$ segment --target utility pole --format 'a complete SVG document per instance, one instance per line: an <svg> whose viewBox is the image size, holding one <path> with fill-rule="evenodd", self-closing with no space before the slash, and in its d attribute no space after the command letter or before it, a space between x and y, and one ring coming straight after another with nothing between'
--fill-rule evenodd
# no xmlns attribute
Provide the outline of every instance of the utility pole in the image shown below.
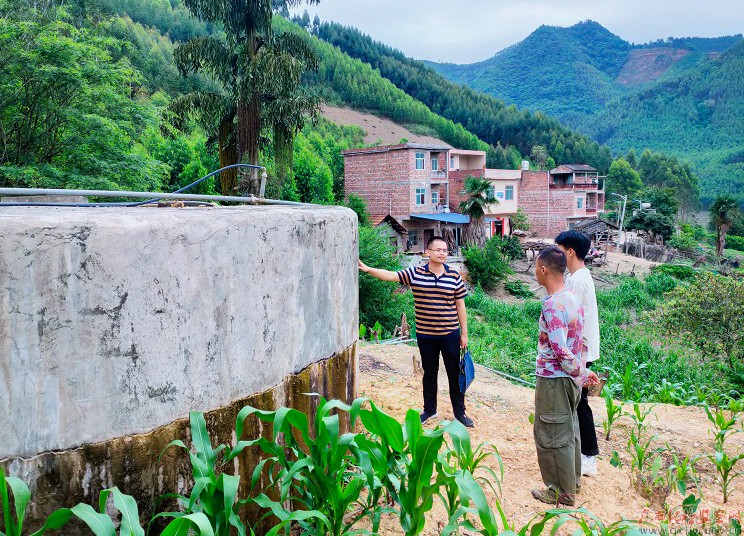
<svg viewBox="0 0 744 536"><path fill-rule="evenodd" d="M620 219L620 223L619 234L624 232L623 226L624 228L624 220L626 212L626 208L628 197L627 195L621 195L613 192L609 194L619 197L623 200L623 206ZM626 238L625 234L623 234L623 240L624 246L627 250Z"/></svg>

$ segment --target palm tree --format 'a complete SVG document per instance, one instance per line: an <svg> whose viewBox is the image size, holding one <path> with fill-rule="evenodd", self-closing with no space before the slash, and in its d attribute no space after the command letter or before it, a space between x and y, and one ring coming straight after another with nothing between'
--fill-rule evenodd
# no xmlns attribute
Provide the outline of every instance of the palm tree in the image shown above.
<svg viewBox="0 0 744 536"><path fill-rule="evenodd" d="M723 195L716 198L710 208L711 220L716 227L717 234L716 249L718 256L722 256L725 244L725 237L733 222L739 212L739 205L736 199L730 195Z"/></svg>
<svg viewBox="0 0 744 536"><path fill-rule="evenodd" d="M466 200L460 203L459 208L463 214L470 216L470 223L466 226L463 239L464 243L468 245L475 245L481 247L485 244L486 239L484 218L487 206L499 203L488 193L491 186L491 182L484 178L470 176L465 179L464 188L464 192L469 196Z"/></svg>
<svg viewBox="0 0 744 536"><path fill-rule="evenodd" d="M240 162L258 164L262 126L272 127L275 147L284 158L281 168L286 162L287 146L291 147L294 134L302 126L306 112L316 113L318 101L303 93L299 82L303 70L317 68L318 58L303 37L288 32L277 34L272 29L273 10L281 10L301 4L303 0L256 0L235 2L231 0L184 0L186 7L199 18L222 27L225 32L221 38L211 36L195 38L177 47L173 54L181 74L203 71L219 84L222 92L191 94L178 100L171 108L176 112L193 114L201 117L202 123L211 126L210 134L220 147L220 163L224 165ZM228 175L223 182L223 194L233 194L236 188L235 176ZM320 0L304 0L312 5ZM257 177L254 169L253 180Z"/></svg>

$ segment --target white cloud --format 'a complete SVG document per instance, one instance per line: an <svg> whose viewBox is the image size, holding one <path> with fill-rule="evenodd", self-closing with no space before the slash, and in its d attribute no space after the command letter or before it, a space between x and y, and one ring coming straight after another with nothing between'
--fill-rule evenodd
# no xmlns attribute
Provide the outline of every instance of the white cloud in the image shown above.
<svg viewBox="0 0 744 536"><path fill-rule="evenodd" d="M565 0L561 1L543 0L532 1L522 0L407 0L322 0L318 6L301 6L298 11L308 10L312 17L316 14L324 21L333 21L354 27L378 40L403 51L406 55L421 59L465 63L486 59L498 51L521 40L541 25L568 26L587 19L595 20L624 39L636 43L652 41L659 38L696 36L711 37L743 32L744 26L744 2L740 0L722 0L706 2L699 0Z"/></svg>

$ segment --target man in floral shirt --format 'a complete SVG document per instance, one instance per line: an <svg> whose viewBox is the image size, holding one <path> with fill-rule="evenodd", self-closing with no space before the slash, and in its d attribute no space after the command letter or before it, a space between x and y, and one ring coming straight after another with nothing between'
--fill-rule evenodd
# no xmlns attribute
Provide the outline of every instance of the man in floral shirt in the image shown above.
<svg viewBox="0 0 744 536"><path fill-rule="evenodd" d="M565 286L563 278L567 263L565 255L558 247L551 246L540 252L536 264L536 277L539 284L545 287L549 295L543 302L539 324L540 330L536 368L535 410L533 431L536 444L539 466L546 489L536 489L532 491L533 496L540 501L553 505L560 503L571 506L575 504L575 494L581 478L581 451L577 409L582 387L599 383L596 374L585 367L586 348L582 335L584 319L581 304L577 296Z"/></svg>

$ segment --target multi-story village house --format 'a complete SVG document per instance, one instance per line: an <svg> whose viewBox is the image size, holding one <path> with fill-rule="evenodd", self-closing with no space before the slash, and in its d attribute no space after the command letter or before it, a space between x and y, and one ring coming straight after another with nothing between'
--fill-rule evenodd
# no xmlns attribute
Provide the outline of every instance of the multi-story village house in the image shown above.
<svg viewBox="0 0 744 536"><path fill-rule="evenodd" d="M345 171L345 193L357 195L364 199L374 224L388 223L390 227L390 237L400 250L422 252L429 237L437 235L444 236L454 251L461 242L462 227L470 221L467 216L458 213L460 203L465 200L464 183L468 176L484 178L492 182L488 197L494 200L486 208L486 220L491 235L510 235L510 218L520 207L527 213L532 231L539 237L552 237L579 221L594 217L604 209L604 193L596 170L587 165L562 165L549 172L529 170L527 162L523 162L521 170L486 169L486 153L482 151L460 150L446 146L408 143L396 145L347 150L343 152Z"/></svg>

